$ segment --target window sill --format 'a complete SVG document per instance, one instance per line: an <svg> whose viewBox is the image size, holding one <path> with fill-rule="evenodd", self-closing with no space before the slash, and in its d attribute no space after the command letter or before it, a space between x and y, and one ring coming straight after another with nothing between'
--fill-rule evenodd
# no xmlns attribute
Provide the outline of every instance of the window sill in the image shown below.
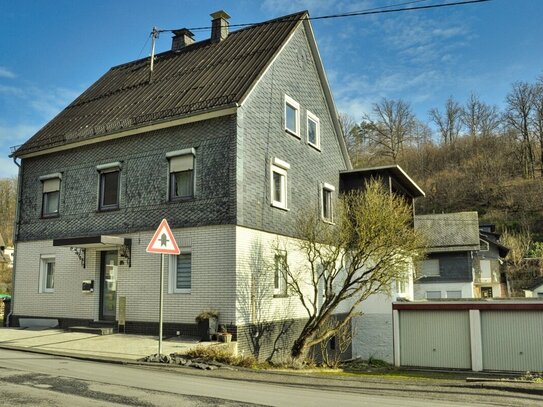
<svg viewBox="0 0 543 407"><path fill-rule="evenodd" d="M322 221L327 224L334 225L336 225L334 224L336 223L331 220L325 218L321 218Z"/></svg>
<svg viewBox="0 0 543 407"><path fill-rule="evenodd" d="M299 139L301 139L301 136L297 133L287 128L285 128L285 132Z"/></svg>
<svg viewBox="0 0 543 407"><path fill-rule="evenodd" d="M288 295L286 294L275 294L274 293L273 298L288 298Z"/></svg>
<svg viewBox="0 0 543 407"><path fill-rule="evenodd" d="M194 201L195 199L194 195L190 197L185 197L171 198L166 202L171 203L176 203L183 202Z"/></svg>
<svg viewBox="0 0 543 407"><path fill-rule="evenodd" d="M39 293L41 294L50 294L54 293L54 290L44 290Z"/></svg>
<svg viewBox="0 0 543 407"><path fill-rule="evenodd" d="M60 216L57 212L57 214L44 215L42 214L40 218L41 219L54 219L59 217Z"/></svg>
<svg viewBox="0 0 543 407"><path fill-rule="evenodd" d="M320 146L314 144L308 141L308 145L314 149L319 152L321 152L321 150Z"/></svg>
<svg viewBox="0 0 543 407"><path fill-rule="evenodd" d="M111 212L120 210L119 206L114 208L101 208L96 211L96 213L98 213Z"/></svg>
<svg viewBox="0 0 543 407"><path fill-rule="evenodd" d="M283 206L272 202L271 205L272 207L283 210L284 211L289 212L287 211L291 210Z"/></svg>
<svg viewBox="0 0 543 407"><path fill-rule="evenodd" d="M173 295L178 294L191 294L191 289L184 289L182 290L176 290L172 292L168 293Z"/></svg>

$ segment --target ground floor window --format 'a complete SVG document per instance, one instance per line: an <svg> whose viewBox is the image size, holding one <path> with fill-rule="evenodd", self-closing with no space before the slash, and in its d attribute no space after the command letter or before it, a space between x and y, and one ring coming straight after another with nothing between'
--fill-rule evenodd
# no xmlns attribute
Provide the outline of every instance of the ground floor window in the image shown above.
<svg viewBox="0 0 543 407"><path fill-rule="evenodd" d="M181 248L181 253L178 255L170 255L169 274L169 293L190 293L192 286L192 255L189 248Z"/></svg>
<svg viewBox="0 0 543 407"><path fill-rule="evenodd" d="M54 285L55 263L55 257L51 255L42 255L40 261L40 271L39 292L45 293L48 292L54 292Z"/></svg>

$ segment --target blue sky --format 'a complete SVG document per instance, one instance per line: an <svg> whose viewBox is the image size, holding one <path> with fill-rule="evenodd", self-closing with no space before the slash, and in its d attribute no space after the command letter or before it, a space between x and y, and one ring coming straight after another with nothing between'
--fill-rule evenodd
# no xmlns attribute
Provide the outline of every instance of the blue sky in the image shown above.
<svg viewBox="0 0 543 407"><path fill-rule="evenodd" d="M427 121L430 107L441 107L447 97L451 96L463 103L472 91L484 101L501 107L512 82L519 80L532 82L543 73L543 0L494 0L486 3L430 10L313 21L313 27L338 109L358 119L383 97L409 101L418 118ZM307 8L315 16L362 10L404 2L408 0L266 0L262 1L242 0L229 1L135 0L54 0L0 0L0 156L0 177L16 175L17 168L8 157L9 147L23 143L111 67L148 55L150 47L147 39L152 26L166 29L209 26L211 12L223 9L231 15L231 24L262 21ZM171 45L170 35L164 32L158 40L157 51L166 51ZM413 5L438 4L453 0L426 0ZM210 31L196 31L196 40L207 39Z"/></svg>

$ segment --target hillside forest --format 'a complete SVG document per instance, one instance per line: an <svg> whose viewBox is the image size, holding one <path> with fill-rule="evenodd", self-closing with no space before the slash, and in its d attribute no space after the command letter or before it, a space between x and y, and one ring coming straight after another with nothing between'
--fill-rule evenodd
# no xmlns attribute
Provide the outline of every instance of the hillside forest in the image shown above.
<svg viewBox="0 0 543 407"><path fill-rule="evenodd" d="M408 101L385 98L373 104L370 112L358 118L340 115L350 156L355 168L370 167L398 163L426 193L426 197L417 199L416 214L439 213L476 210L479 214L481 223L494 223L501 232L529 234L533 240L543 240L543 75L532 83L518 82L511 84L509 93L504 96L504 108L488 104L473 92L467 100L459 101L450 96L441 106L430 109L427 117L415 117Z"/></svg>

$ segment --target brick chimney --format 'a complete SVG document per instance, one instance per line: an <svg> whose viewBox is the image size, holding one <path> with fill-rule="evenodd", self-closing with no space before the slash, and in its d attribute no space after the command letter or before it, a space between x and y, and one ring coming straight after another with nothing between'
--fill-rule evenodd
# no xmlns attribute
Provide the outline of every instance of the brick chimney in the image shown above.
<svg viewBox="0 0 543 407"><path fill-rule="evenodd" d="M210 15L212 18L211 41L213 43L221 42L223 40L228 36L228 29L229 25L228 20L230 17L225 11L221 10L215 12Z"/></svg>
<svg viewBox="0 0 543 407"><path fill-rule="evenodd" d="M195 42L194 39L194 34L189 30L185 28L181 28L183 29L173 30L172 45L171 50L176 51L182 49L187 46Z"/></svg>

